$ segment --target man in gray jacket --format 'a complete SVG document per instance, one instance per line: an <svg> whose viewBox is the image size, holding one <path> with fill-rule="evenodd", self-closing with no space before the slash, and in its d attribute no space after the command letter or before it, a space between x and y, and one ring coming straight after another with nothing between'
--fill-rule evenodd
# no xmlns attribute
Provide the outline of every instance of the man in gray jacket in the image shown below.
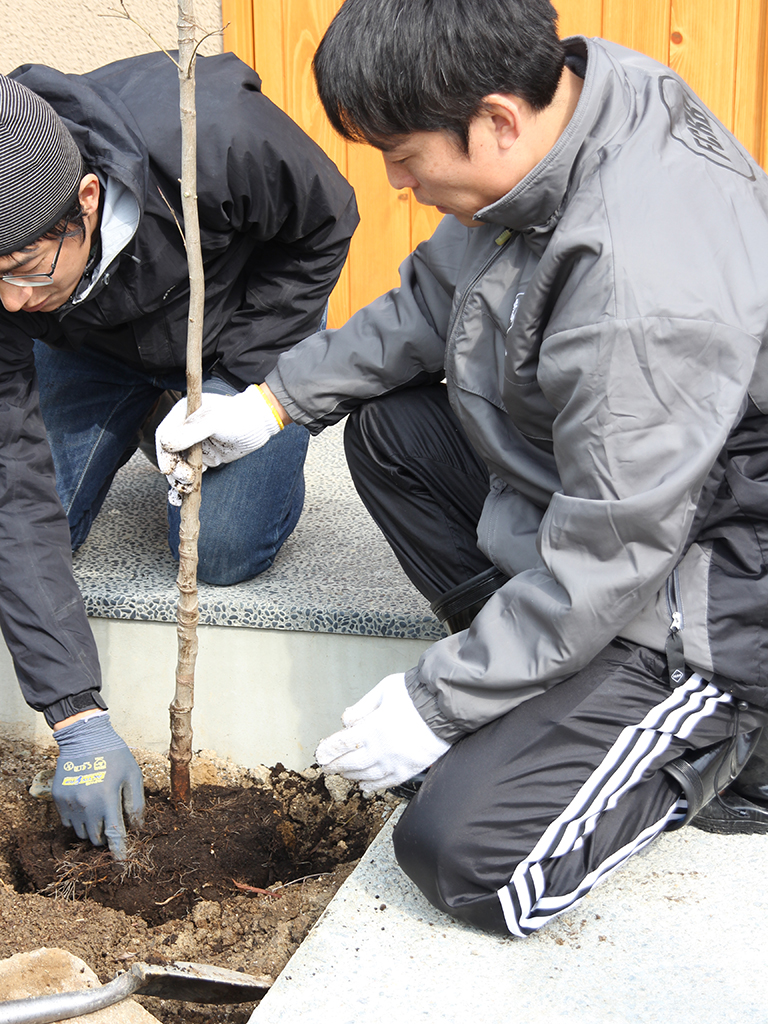
<svg viewBox="0 0 768 1024"><path fill-rule="evenodd" d="M407 572L451 630L409 671L388 677L342 716L343 730L319 744L318 762L372 789L395 785L432 765L394 834L398 861L437 907L487 930L524 937L576 903L602 878L662 832L690 821L720 831L768 831L768 752L762 739L768 682L768 181L760 168L676 74L646 57L601 40L557 39L555 10L544 0L346 0L317 51L315 71L322 103L338 132L381 149L391 184L446 214L436 232L401 267L402 286L360 311L339 331L318 333L281 357L263 389L282 416L316 431L348 414L346 449L355 484ZM202 436L212 459L244 432L234 399L162 435L166 460Z"/></svg>

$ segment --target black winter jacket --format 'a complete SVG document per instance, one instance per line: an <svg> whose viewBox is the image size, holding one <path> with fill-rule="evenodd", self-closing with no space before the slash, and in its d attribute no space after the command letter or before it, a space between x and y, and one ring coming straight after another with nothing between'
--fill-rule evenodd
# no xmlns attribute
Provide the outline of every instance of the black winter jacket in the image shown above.
<svg viewBox="0 0 768 1024"><path fill-rule="evenodd" d="M175 218L182 220L180 198L180 135L177 70L165 54L147 54L74 77L36 64L20 67L11 75L50 102L73 133L89 169L126 187L136 199L140 220L135 234L114 260L104 267L85 297L48 314L9 313L0 307L0 623L27 703L41 711L69 696L101 688L98 657L79 592L72 577L68 526L55 490L53 467L39 410L32 355L33 338L73 350L87 343L150 371L184 367L189 288L183 242ZM260 92L259 76L231 54L197 59L198 199L206 280L204 359L208 368L215 363L245 383L260 382L281 353L318 327L328 298L343 265L358 220L353 191L322 151Z"/></svg>
<svg viewBox="0 0 768 1024"><path fill-rule="evenodd" d="M197 61L198 204L206 279L204 357L207 367L217 361L245 383L260 383L281 353L315 330L345 260L350 240L358 221L353 191L327 156L282 112L261 93L259 76L230 53ZM138 230L81 304L76 301L51 314L0 314L0 331L23 332L56 347L76 348L90 341L109 351L109 334L126 327L134 341L129 350L148 371L184 367L189 288L184 244L175 220L182 221L179 187L181 148L177 69L165 54L155 53L120 61L79 77L36 65L25 65L10 75L50 102L70 129L90 170L125 184L138 201L141 217ZM121 359L121 340L113 353Z"/></svg>

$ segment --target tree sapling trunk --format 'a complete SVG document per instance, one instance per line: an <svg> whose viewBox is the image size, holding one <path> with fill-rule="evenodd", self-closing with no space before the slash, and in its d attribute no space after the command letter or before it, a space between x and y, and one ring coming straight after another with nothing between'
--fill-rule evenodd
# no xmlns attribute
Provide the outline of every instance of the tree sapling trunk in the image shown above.
<svg viewBox="0 0 768 1024"><path fill-rule="evenodd" d="M180 525L177 621L178 651L175 695L170 707L171 739L170 752L171 796L173 803L189 805L191 799L190 782L190 764L192 752L191 714L194 702L194 673L198 647L197 624L199 619L197 579L200 491L202 470L201 447L198 443L189 453L189 461L195 469L196 481L191 492L183 496ZM204 304L204 276L197 205L195 75L196 45L193 0L178 0L179 75L182 159L181 166L181 192L185 242L189 271L190 293L186 357L187 413L192 413L201 405L202 383L202 347Z"/></svg>

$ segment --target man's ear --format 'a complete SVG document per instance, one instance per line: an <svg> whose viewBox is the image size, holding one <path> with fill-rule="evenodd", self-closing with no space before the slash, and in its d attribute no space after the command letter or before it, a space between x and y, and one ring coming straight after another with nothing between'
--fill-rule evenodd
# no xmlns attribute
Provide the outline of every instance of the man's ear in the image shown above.
<svg viewBox="0 0 768 1024"><path fill-rule="evenodd" d="M81 180L78 195L79 202L84 215L87 216L98 211L100 192L100 183L98 177L92 173L88 173Z"/></svg>
<svg viewBox="0 0 768 1024"><path fill-rule="evenodd" d="M513 95L497 93L486 96L482 102L481 112L488 118L496 141L500 149L507 150L514 145L521 133L529 108L526 102Z"/></svg>

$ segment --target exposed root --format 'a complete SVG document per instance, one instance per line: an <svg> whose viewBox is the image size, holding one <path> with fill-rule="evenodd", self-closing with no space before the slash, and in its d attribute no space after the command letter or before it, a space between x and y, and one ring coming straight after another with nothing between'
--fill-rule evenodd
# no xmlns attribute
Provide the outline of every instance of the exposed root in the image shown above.
<svg viewBox="0 0 768 1024"><path fill-rule="evenodd" d="M121 862L122 870L120 876L121 882L129 878L151 876L155 874L156 868L152 855L154 850L154 845L151 845L150 838L133 836L129 835L127 846L127 856L125 861Z"/></svg>

